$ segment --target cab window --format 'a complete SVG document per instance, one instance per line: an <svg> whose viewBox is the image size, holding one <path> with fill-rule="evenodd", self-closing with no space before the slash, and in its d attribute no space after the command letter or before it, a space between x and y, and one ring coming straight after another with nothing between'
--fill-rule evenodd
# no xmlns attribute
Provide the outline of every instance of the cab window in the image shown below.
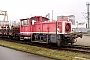
<svg viewBox="0 0 90 60"><path fill-rule="evenodd" d="M28 20L24 20L22 21L22 25L23 25L27 26L28 24Z"/></svg>
<svg viewBox="0 0 90 60"><path fill-rule="evenodd" d="M48 22L49 20L43 18L42 21L44 22Z"/></svg>
<svg viewBox="0 0 90 60"><path fill-rule="evenodd" d="M36 23L36 18L31 19L34 20Z"/></svg>

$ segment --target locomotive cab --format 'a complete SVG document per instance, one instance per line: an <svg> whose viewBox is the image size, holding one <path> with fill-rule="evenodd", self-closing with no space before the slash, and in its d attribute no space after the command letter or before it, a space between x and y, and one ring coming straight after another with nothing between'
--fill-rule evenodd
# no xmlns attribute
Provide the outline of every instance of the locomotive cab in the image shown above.
<svg viewBox="0 0 90 60"><path fill-rule="evenodd" d="M29 34L30 30L30 26L29 28L30 24L29 20L30 22L29 18L25 19L21 19L20 22L20 40L29 39L30 39L29 35L30 37L30 32Z"/></svg>

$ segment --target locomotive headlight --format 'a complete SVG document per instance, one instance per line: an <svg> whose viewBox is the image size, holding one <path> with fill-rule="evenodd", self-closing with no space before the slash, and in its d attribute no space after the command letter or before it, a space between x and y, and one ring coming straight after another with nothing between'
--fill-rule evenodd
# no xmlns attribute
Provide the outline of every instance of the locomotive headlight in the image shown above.
<svg viewBox="0 0 90 60"><path fill-rule="evenodd" d="M74 31L74 29L71 30Z"/></svg>
<svg viewBox="0 0 90 60"><path fill-rule="evenodd" d="M75 32L73 28L72 31L73 34Z"/></svg>

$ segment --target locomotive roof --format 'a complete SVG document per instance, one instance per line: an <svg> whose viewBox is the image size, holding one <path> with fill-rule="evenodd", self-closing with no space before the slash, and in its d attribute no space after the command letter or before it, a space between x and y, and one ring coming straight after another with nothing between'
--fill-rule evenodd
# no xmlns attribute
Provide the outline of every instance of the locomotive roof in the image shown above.
<svg viewBox="0 0 90 60"><path fill-rule="evenodd" d="M28 18L24 19L19 19L22 20L27 20Z"/></svg>
<svg viewBox="0 0 90 60"><path fill-rule="evenodd" d="M35 18L41 17L45 19L50 20L46 17L40 16L34 16L30 18L34 18L37 17Z"/></svg>
<svg viewBox="0 0 90 60"><path fill-rule="evenodd" d="M50 20L46 17L40 16L32 16L34 17L23 19L19 19L21 20L25 20L34 18L38 18L41 17L47 20Z"/></svg>

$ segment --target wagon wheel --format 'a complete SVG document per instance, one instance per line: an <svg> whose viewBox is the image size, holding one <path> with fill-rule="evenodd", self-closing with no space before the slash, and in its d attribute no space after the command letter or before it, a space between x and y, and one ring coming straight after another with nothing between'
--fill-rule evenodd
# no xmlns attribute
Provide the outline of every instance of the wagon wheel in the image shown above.
<svg viewBox="0 0 90 60"><path fill-rule="evenodd" d="M61 46L61 40L57 40L57 45L60 46Z"/></svg>
<svg viewBox="0 0 90 60"><path fill-rule="evenodd" d="M13 38L10 34L9 38L12 40Z"/></svg>

